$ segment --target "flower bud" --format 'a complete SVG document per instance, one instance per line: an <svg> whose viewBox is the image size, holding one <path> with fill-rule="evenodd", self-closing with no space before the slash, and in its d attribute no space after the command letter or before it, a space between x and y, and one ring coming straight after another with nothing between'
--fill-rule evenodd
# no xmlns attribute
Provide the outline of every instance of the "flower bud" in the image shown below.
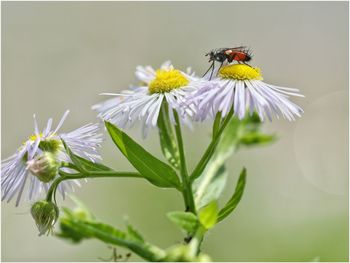
<svg viewBox="0 0 350 263"><path fill-rule="evenodd" d="M43 200L41 201L35 202L31 208L31 212L32 216L34 219L39 231L39 236L43 235L47 233L48 234L51 232L58 218L59 214L59 210L57 206L51 202L50 202Z"/></svg>
<svg viewBox="0 0 350 263"><path fill-rule="evenodd" d="M60 163L57 160L56 156L52 153L48 152L44 152L35 158L29 161L27 161L27 169L41 181L46 183L52 181L57 174L60 167Z"/></svg>

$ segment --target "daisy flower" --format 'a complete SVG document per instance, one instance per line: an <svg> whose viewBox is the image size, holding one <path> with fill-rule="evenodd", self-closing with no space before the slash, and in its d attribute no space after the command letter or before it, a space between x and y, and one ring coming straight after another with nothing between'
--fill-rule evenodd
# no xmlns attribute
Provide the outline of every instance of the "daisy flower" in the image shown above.
<svg viewBox="0 0 350 263"><path fill-rule="evenodd" d="M189 117L193 116L195 108L191 105L190 107L183 107L184 99L195 89L192 84L197 78L191 72L189 68L186 73L176 69L172 66L170 62L166 62L161 65L160 69L156 70L149 66L144 67L138 66L136 70L136 77L141 82L140 86L132 87L128 90L125 90L120 93L103 93L103 95L110 95L115 97L92 107L91 108L99 112L98 116L105 120L109 121L121 128L130 128L137 120L141 120L143 127L143 134L145 138L149 128L157 126L157 121L162 104L165 102L169 105L168 112L171 122L175 123L173 112L174 109L180 116L182 122L190 125Z"/></svg>
<svg viewBox="0 0 350 263"><path fill-rule="evenodd" d="M60 137L64 140L74 153L84 158L94 161L101 159L97 153L97 149L102 141L102 134L98 134L99 128L98 124L88 124L71 132L67 133L58 134L58 131L61 127L69 112L70 111L66 111L56 128L52 130L52 118L49 119L45 128L41 133L34 114L34 135L30 136L14 154L1 162L1 184L2 200L7 199L8 203L17 194L16 205L17 207L25 188L27 180L29 185L28 190L28 200L37 199L43 191L47 192L53 179L58 176L58 171L61 162L71 161L65 152ZM58 189L64 198L66 191L73 190L73 184L79 185L78 180L67 180L59 184Z"/></svg>
<svg viewBox="0 0 350 263"><path fill-rule="evenodd" d="M197 90L192 97L188 100L188 104L194 103L197 107L197 112L196 119L203 120L208 117L214 117L216 113L221 112L223 118L232 110L239 119L243 119L246 113L247 107L251 115L255 110L263 122L266 117L271 120L273 116L277 117L281 116L289 121L294 120L297 115L299 118L303 110L298 106L289 100L289 96L305 97L300 94L298 89L275 86L264 82L259 68L254 68L244 64L229 64L221 68L218 72L218 76L210 81L204 80L197 82Z"/></svg>

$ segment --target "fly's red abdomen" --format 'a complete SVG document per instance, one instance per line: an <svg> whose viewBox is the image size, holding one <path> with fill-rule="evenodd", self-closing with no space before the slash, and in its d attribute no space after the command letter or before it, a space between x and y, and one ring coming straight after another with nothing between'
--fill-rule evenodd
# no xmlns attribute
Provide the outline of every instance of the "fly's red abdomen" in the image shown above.
<svg viewBox="0 0 350 263"><path fill-rule="evenodd" d="M229 58L228 61L231 62L234 60L237 61L243 61L241 62L249 61L251 59L249 55L247 53L239 51L233 51L229 54Z"/></svg>

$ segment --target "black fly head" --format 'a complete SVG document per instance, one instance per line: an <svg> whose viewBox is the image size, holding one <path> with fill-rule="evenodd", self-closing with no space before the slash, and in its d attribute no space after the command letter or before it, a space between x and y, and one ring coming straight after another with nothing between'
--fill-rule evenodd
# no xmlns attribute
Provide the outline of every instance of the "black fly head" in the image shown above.
<svg viewBox="0 0 350 263"><path fill-rule="evenodd" d="M215 53L213 50L209 52L204 56L209 56L209 61L208 62L214 61L215 59Z"/></svg>

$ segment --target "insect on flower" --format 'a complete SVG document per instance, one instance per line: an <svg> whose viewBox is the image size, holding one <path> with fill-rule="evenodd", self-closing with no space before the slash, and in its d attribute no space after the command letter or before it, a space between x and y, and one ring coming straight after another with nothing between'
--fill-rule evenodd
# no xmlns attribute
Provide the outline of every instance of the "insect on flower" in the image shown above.
<svg viewBox="0 0 350 263"><path fill-rule="evenodd" d="M213 62L205 73L204 76L211 70L211 72L209 80L211 79L214 71L215 61L220 62L221 64L218 70L222 67L226 60L229 64L236 60L239 64L241 63L245 64L249 66L246 62L250 61L252 57L252 52L245 46L238 46L240 47L228 48L223 48L215 49L206 54L206 56L209 56L209 62Z"/></svg>

